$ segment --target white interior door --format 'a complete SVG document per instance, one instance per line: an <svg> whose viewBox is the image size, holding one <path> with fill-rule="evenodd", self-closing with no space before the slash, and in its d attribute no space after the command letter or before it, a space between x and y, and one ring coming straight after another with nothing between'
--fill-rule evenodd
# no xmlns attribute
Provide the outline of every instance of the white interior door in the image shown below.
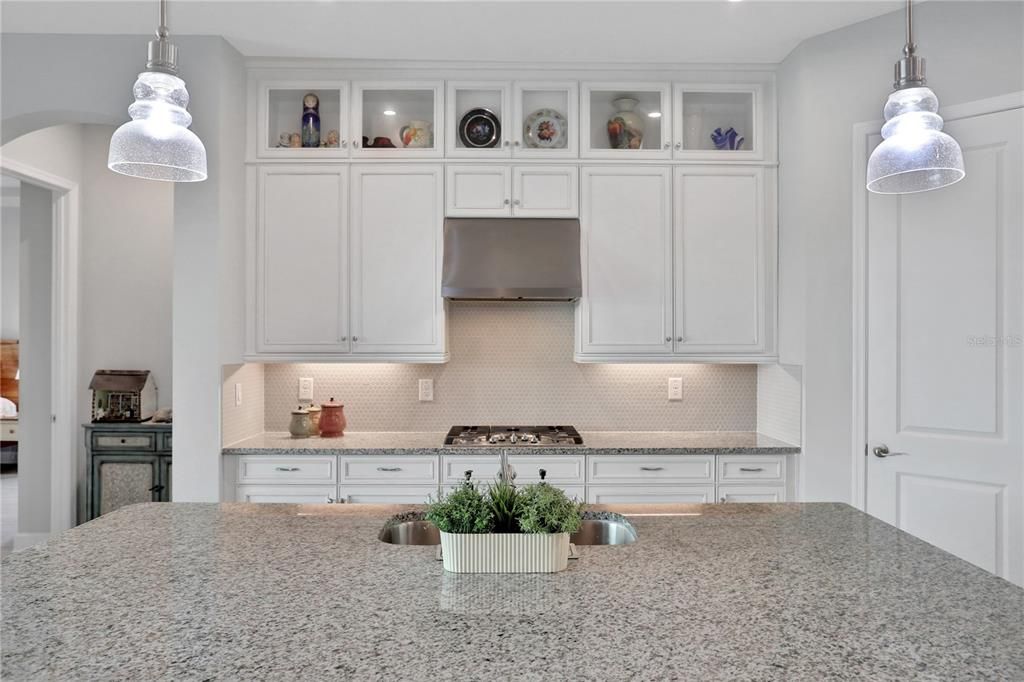
<svg viewBox="0 0 1024 682"><path fill-rule="evenodd" d="M963 147L967 176L961 183L936 191L896 197L872 195L868 205L867 511L881 519L1013 582L1024 585L1024 438L1022 434L1022 332L1022 137L1024 110L1019 109L953 121L945 127Z"/></svg>

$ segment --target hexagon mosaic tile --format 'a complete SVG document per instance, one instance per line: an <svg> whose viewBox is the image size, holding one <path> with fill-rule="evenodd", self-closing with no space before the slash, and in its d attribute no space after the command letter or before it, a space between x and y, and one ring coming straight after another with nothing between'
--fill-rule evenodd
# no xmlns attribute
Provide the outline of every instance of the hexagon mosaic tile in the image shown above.
<svg viewBox="0 0 1024 682"><path fill-rule="evenodd" d="M265 428L269 431L287 431L290 410L297 406L298 378L312 376L317 403L333 397L344 404L350 430L358 431L444 431L454 424L571 424L582 430L755 430L757 421L757 368L751 365L637 364L583 365L573 362L573 308L563 303L458 303L449 307L449 345L452 361L443 365L404 365L274 364L265 366ZM683 401L667 401L667 378L683 377ZM418 379L434 379L434 402L418 402Z"/></svg>

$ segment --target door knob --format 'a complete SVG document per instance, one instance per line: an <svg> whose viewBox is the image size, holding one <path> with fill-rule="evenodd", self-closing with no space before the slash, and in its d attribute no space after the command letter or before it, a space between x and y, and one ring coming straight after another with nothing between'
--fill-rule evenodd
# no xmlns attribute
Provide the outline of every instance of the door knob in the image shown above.
<svg viewBox="0 0 1024 682"><path fill-rule="evenodd" d="M902 456L910 454L906 452L890 452L890 451L887 445L883 444L873 448L872 451L875 456L881 458L896 456Z"/></svg>

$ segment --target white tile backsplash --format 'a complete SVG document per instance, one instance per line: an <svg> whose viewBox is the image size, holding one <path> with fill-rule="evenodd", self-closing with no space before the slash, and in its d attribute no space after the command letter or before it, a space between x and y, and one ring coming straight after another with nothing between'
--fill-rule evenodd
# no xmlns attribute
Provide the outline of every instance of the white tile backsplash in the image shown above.
<svg viewBox="0 0 1024 682"><path fill-rule="evenodd" d="M802 444L802 370L799 366L785 365L759 365L757 372L757 430L761 433L797 445Z"/></svg>
<svg viewBox="0 0 1024 682"><path fill-rule="evenodd" d="M253 363L224 366L222 370L223 383L222 388L222 445L229 445L243 439L263 432L265 411L264 392L264 365ZM242 383L242 406L235 406L235 383Z"/></svg>
<svg viewBox="0 0 1024 682"><path fill-rule="evenodd" d="M573 362L573 309L570 304L533 302L485 303L457 302L449 306L449 343L451 362L441 365L355 364L273 364L265 366L265 426L268 431L286 431L292 410L298 402L298 377L313 377L317 403L333 397L344 403L350 430L443 431L455 424L571 424L586 430L753 430L757 425L757 368L751 365L648 364L584 365ZM418 400L418 379L434 379L434 401L425 403ZM667 378L683 377L683 400L667 400Z"/></svg>

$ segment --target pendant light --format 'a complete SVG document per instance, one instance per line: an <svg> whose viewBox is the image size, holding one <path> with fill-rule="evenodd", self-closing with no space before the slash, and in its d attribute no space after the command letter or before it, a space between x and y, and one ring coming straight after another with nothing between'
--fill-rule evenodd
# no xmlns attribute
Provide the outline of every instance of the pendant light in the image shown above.
<svg viewBox="0 0 1024 682"><path fill-rule="evenodd" d="M943 120L938 114L938 100L933 91L925 86L925 59L917 56L913 36L911 0L906 1L906 43L903 50L904 56L895 66L895 91L889 96L884 109L885 123L881 130L883 140L870 155L867 171L867 190L882 194L905 194L937 189L957 182L965 177L963 157L959 144L949 135L942 132Z"/></svg>
<svg viewBox="0 0 1024 682"><path fill-rule="evenodd" d="M205 147L197 135L188 129L193 119L187 110L189 98L184 81L177 76L177 48L168 39L166 0L159 0L159 25L156 39L149 42L147 69L139 74L133 89L135 101L128 109L132 120L119 127L111 138L108 159L108 168L121 174L148 179L176 182L195 182L207 179L207 164Z"/></svg>

